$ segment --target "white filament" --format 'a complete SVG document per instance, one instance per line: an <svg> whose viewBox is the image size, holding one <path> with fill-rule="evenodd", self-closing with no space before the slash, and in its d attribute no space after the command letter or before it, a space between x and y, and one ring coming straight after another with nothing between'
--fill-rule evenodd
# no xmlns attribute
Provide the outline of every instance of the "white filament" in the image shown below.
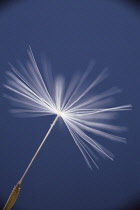
<svg viewBox="0 0 140 210"><path fill-rule="evenodd" d="M65 85L65 81L63 77L58 77L51 86L49 81L53 81L53 77L51 79L47 73L48 69L45 69L45 80L42 76L37 65L31 49L30 49L28 53L30 59L27 61L25 66L21 65L21 71L16 70L15 67L11 66L12 71L7 72L8 79L5 87L11 91L14 94L6 96L15 103L16 108L11 111L14 113L20 115L24 117L33 117L47 115L52 115L54 114L63 119L75 142L78 147L83 155L89 167L91 167L90 160L96 165L96 164L93 158L94 156L90 149L87 145L94 148L96 152L100 153L100 154L112 159L112 154L102 146L98 143L91 137L90 138L90 133L113 140L121 142L125 142L124 138L117 135L112 134L112 132L121 132L124 128L124 127L113 125L111 125L108 121L115 118L115 113L119 111L129 110L131 107L131 105L126 105L115 107L110 106L112 103L112 95L120 92L120 89L116 88L116 87L98 94L94 93L94 91L92 95L89 95L95 87L105 79L107 75L105 71L100 74L95 80L88 84L87 83L87 78L89 73L88 69L80 80L80 78L74 78L69 85ZM91 64L89 70L93 67Z"/></svg>

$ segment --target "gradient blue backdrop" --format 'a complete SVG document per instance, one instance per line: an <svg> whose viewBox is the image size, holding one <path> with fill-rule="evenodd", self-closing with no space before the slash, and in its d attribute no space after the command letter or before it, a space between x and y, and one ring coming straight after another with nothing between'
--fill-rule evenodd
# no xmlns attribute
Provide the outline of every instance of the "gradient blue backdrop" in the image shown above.
<svg viewBox="0 0 140 210"><path fill-rule="evenodd" d="M131 207L139 204L140 192L140 123L139 118L140 96L140 16L139 11L115 1L103 0L30 0L15 2L0 9L0 80L1 96L5 90L2 85L5 80L5 72L10 69L8 62L16 65L16 60L20 59L23 63L27 57L27 49L30 44L37 61L40 66L40 57L43 52L51 62L54 75L63 73L67 79L77 70L83 72L92 58L96 60L96 65L92 73L93 78L105 67L109 67L110 76L103 84L99 91L116 85L122 88L123 92L117 97L116 105L133 104L133 111L121 113L118 123L126 125L130 130L123 135L128 139L128 144L119 144L105 140L104 145L115 154L115 161L105 160L100 159L98 163L100 170L97 170L93 165L93 172L88 168L81 154L78 150L64 124L60 122L56 125L22 184L21 192L17 201L13 209L26 210L91 210L118 209ZM55 116L35 118L29 118L23 119L14 117L8 112L10 105L8 101L1 97L0 120L0 208L5 203L13 187L18 181L53 120Z"/></svg>

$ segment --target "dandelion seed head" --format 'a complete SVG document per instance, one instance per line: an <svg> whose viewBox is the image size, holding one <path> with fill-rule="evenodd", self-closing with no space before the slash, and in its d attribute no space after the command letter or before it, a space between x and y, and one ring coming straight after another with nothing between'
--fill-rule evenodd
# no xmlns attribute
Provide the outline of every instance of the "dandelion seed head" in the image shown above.
<svg viewBox="0 0 140 210"><path fill-rule="evenodd" d="M120 133L125 130L125 127L112 124L112 121L115 117L115 113L122 111L131 109L131 105L124 105L116 107L112 107L112 96L120 92L120 89L115 87L108 90L105 90L98 94L94 92L95 88L107 77L106 69L89 84L85 83L94 64L92 61L87 70L81 77L74 77L69 84L64 78L59 76L54 80L50 74L50 70L46 68L44 78L38 67L32 52L30 48L28 54L29 58L25 65L20 64L20 71L11 65L12 71L7 72L7 80L5 87L11 92L6 97L14 102L15 108L12 112L17 115L21 115L25 117L34 117L50 115L56 115L62 118L72 137L75 143L81 152L87 164L91 169L91 161L97 166L95 162L97 153L110 159L113 160L113 154L101 145L94 139L98 136L118 142L125 142L125 138L113 133ZM92 148L94 148L94 153L92 149Z"/></svg>

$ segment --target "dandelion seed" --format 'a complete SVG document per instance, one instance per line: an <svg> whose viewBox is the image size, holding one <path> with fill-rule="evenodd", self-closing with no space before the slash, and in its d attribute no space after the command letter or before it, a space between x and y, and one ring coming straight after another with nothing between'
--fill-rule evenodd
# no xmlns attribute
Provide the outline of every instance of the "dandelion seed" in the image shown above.
<svg viewBox="0 0 140 210"><path fill-rule="evenodd" d="M12 71L7 71L7 82L4 87L11 91L12 95L5 95L13 102L16 108L10 111L17 115L25 117L34 117L52 115L56 116L51 126L28 166L23 175L18 183L21 184L22 181L37 155L46 140L57 120L61 117L69 131L75 143L81 152L86 162L91 169L91 161L98 167L95 161L97 158L94 152L113 160L113 154L110 152L97 142L94 139L97 135L112 140L120 142L125 142L125 138L112 133L115 132L120 132L125 129L124 127L113 125L107 122L115 117L115 113L122 111L131 109L131 105L126 105L114 107L111 106L112 102L112 96L120 92L120 89L116 88L112 88L99 94L94 93L94 89L107 77L107 72L103 71L95 80L87 84L88 76L94 64L92 61L88 69L81 78L77 77L73 78L67 88L63 77L58 77L54 80L50 75L48 67L45 70L44 78L41 74L34 57L31 47L28 52L29 58L25 65L20 64L20 71L11 65ZM89 94L93 92L93 95ZM93 139L93 133L95 136ZM92 151L91 148L95 149Z"/></svg>
<svg viewBox="0 0 140 210"><path fill-rule="evenodd" d="M26 117L33 117L51 115L56 115L58 120L59 117L61 117L66 125L76 144L82 153L88 165L91 167L89 160L90 158L95 163L91 157L91 151L90 153L87 144L91 145L96 151L105 156L112 159L111 153L104 148L91 137L90 138L89 133L92 133L108 139L117 141L121 142L125 142L125 138L112 134L112 132L120 132L125 129L124 127L108 124L110 123L103 121L106 119L110 120L114 117L114 113L121 111L127 110L131 109L131 105L126 105L115 107L107 107L112 101L111 96L120 92L120 89L116 88L112 88L99 94L94 94L94 88L102 82L107 76L107 72L103 71L96 79L89 84L86 83L90 72L93 67L94 63L91 62L88 69L81 78L77 78L69 84L68 88L65 87L65 81L63 77L57 77L54 82L53 77L46 73L51 71L46 68L45 71L46 71L45 80L40 72L31 49L30 47L28 54L30 59L26 62L25 66L21 64L21 68L22 69L18 70L11 65L12 71L8 71L7 74L8 77L5 86L8 89L14 94L6 96L15 103L16 108L10 111L15 114ZM92 93L93 90L93 95L89 95L90 91ZM52 85L50 81L53 83Z"/></svg>

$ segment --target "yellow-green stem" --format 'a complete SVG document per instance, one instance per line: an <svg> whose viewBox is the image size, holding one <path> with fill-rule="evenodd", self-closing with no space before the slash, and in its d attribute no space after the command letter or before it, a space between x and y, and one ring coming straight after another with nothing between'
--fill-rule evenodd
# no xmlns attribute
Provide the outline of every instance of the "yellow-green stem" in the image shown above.
<svg viewBox="0 0 140 210"><path fill-rule="evenodd" d="M47 138L50 133L56 122L59 117L59 115L57 115L50 127L44 138L41 143L36 152L31 160L24 173L19 181L20 185L21 184L24 178L32 164L40 150L45 142Z"/></svg>
<svg viewBox="0 0 140 210"><path fill-rule="evenodd" d="M33 157L30 162L26 169L21 178L17 184L13 189L3 209L4 210L10 210L16 201L17 198L19 194L20 188L20 186L24 178L32 164L36 157L42 147L51 131L54 126L56 122L59 117L59 115L57 115L50 127L44 138L41 143Z"/></svg>

